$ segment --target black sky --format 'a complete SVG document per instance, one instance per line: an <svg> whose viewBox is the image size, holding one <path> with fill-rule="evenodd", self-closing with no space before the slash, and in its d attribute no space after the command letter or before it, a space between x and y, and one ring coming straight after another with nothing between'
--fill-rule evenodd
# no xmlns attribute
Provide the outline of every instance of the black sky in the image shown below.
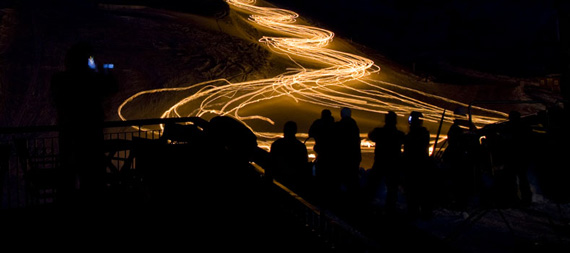
<svg viewBox="0 0 570 253"><path fill-rule="evenodd" d="M405 64L422 62L432 65L439 62L444 62L492 73L517 76L540 76L558 71L558 56L560 52L558 41L557 16L557 6L554 0L539 1L483 0L474 1L456 0L409 1L393 0L316 0L309 1L296 0L273 0L272 3L289 8L331 30L342 36L376 49L385 55Z"/></svg>

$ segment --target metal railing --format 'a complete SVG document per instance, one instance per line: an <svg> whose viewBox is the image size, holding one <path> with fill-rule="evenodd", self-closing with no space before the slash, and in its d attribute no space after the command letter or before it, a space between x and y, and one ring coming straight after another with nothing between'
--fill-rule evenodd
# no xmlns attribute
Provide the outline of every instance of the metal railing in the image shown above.
<svg viewBox="0 0 570 253"><path fill-rule="evenodd" d="M0 128L0 209L15 209L47 205L57 202L57 191L53 184L56 179L48 175L50 170L56 170L60 165L59 140L59 129L55 126L42 126L38 127ZM116 187L131 188L135 191L141 191L139 179L136 174L137 160L133 153L133 139L158 140L164 132L157 126L161 124L188 122L195 118L178 118L176 119L157 119L110 122L105 122L105 130L107 181L107 186L111 188ZM327 245L332 248L353 248L357 247L370 249L374 246L373 242L347 223L330 212L322 210L277 181L273 181L273 186L277 188L276 197L286 208L288 213L297 219L300 225L310 230ZM29 172L33 169L44 170L46 174L39 175L44 182L33 181ZM253 164L261 176L263 172L262 167ZM154 131L148 128L155 125Z"/></svg>
<svg viewBox="0 0 570 253"><path fill-rule="evenodd" d="M1 133L0 144L2 147L2 158L0 170L0 184L2 192L0 196L0 208L17 208L46 203L53 202L53 198L46 195L54 195L54 189L48 186L48 182L36 182L42 185L42 190L38 192L32 193L32 185L30 182L32 177L29 173L32 169L36 170L47 171L58 167L59 159L59 149L57 133L51 127L37 128L17 129L17 131L9 131ZM40 201L40 196L45 196L47 197ZM40 178L39 174L36 178ZM46 181L48 177L44 177Z"/></svg>
<svg viewBox="0 0 570 253"><path fill-rule="evenodd" d="M273 179L272 183L278 190L279 198L283 205L287 207L289 214L297 220L302 225L313 233L327 247L338 250L349 250L352 252L375 252L380 250L381 246L375 241L362 233L352 225L345 221L330 210L321 208L281 183ZM253 162L254 167L259 173L264 174L264 169Z"/></svg>
<svg viewBox="0 0 570 253"><path fill-rule="evenodd" d="M57 191L55 187L57 171L61 164L59 141L59 128L55 126L29 126L27 127L0 127L0 209L22 208L53 203L57 200ZM135 170L136 166L132 152L130 143L134 138L151 139L158 139L163 131L156 126L161 124L191 121L193 118L174 118L172 119L153 119L105 122L104 127L105 151L107 172L110 180L107 185L116 183L116 175L122 171ZM156 125L155 129L145 129L141 127Z"/></svg>

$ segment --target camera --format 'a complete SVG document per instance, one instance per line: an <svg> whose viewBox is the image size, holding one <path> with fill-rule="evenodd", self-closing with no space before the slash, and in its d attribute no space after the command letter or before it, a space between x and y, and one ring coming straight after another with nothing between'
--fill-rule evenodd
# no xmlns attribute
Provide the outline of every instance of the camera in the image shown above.
<svg viewBox="0 0 570 253"><path fill-rule="evenodd" d="M87 63L89 68L93 70L96 70L97 68L96 64L94 60L94 57L92 56L88 58L88 63Z"/></svg>

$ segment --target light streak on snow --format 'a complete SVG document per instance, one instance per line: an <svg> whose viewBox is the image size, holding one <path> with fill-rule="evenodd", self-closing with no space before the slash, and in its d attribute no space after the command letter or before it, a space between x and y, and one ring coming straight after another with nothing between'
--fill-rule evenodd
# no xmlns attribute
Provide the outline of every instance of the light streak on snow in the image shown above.
<svg viewBox="0 0 570 253"><path fill-rule="evenodd" d="M128 120L123 115L124 107L136 101L140 97L163 93L192 91L191 95L174 102L172 106L163 112L161 118L191 116L204 117L214 115L227 115L232 116L249 126L248 122L258 120L273 124L274 122L270 117L262 115L243 115L239 111L248 106L287 96L295 101L333 108L348 107L354 110L383 114L390 110L394 111L400 116L406 116L412 111L423 112L425 122L439 122L443 108L394 91L398 89L417 95L464 107L469 106L463 103L396 84L380 80L377 75L381 68L371 60L365 57L328 48L334 37L334 32L315 27L297 24L298 13L283 9L255 6L255 0L226 0L233 10L247 14L250 22L259 28L269 30L273 34L280 34L284 37L264 36L258 40L275 53L283 55L298 66L272 78L233 83L225 79L218 79L190 85L185 87L156 89L139 92L123 102L118 109L118 114L122 120ZM479 107L471 107L492 116L475 115L473 119L475 124L480 125L492 123L505 119L507 114ZM281 133L260 132L250 127L258 137L271 139L281 136ZM309 68L301 64L302 59L318 63L319 68ZM451 123L452 119L447 118L446 122ZM371 144L364 142L364 146Z"/></svg>

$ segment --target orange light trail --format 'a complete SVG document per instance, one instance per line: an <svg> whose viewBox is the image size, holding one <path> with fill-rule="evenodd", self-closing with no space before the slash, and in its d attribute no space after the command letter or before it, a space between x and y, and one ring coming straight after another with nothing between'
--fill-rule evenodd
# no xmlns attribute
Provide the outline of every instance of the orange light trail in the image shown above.
<svg viewBox="0 0 570 253"><path fill-rule="evenodd" d="M348 107L352 109L381 114L391 110L404 117L412 111L422 112L426 121L439 122L443 108L399 93L391 89L398 89L459 106L469 106L463 103L429 93L380 80L377 75L381 68L368 58L327 48L334 38L334 33L325 29L304 25L296 24L299 15L293 11L277 8L255 6L255 0L226 0L233 10L250 15L248 21L260 28L268 30L275 34L281 34L285 37L264 36L258 40L273 52L284 56L293 62L298 67L288 69L283 73L272 78L233 83L225 79L213 80L190 85L185 87L156 89L139 92L125 100L118 108L118 115L123 120L127 120L123 115L123 108L141 96L156 95L160 93L193 91L192 94L176 102L167 110L162 113L161 118L215 115L230 115L244 123L259 137L270 139L280 137L282 133L259 132L249 126L248 122L252 120L260 120L274 125L272 118L261 115L243 115L239 112L244 107L285 96L291 97L295 102L303 102L330 108ZM479 107L472 108L494 116L477 115L473 119L475 124L490 124L506 118L507 114ZM320 68L309 68L301 64L304 59L319 63ZM446 119L446 122L451 123L452 119ZM200 105L192 107L190 103ZM262 146L269 146L268 141Z"/></svg>

